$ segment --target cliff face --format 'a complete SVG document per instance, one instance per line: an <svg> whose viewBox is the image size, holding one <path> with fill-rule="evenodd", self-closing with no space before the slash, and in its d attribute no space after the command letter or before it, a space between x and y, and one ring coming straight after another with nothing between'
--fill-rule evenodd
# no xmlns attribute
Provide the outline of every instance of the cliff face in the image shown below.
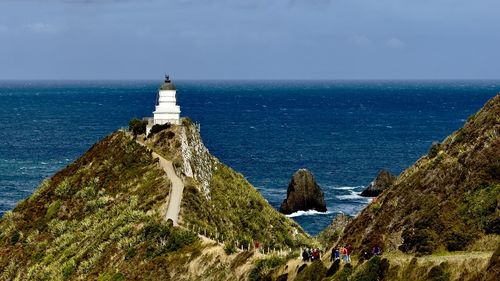
<svg viewBox="0 0 500 281"><path fill-rule="evenodd" d="M227 255L225 251L233 252L236 243L247 245L259 240L262 246L281 248L294 247L312 242L297 224L274 210L242 176L221 163L208 152L202 141L197 127L188 122L181 126L173 126L158 133L146 141L147 147L140 145L124 132L116 132L96 144L79 159L47 180L27 199L19 203L12 212L7 212L0 222L0 280L60 280L64 279L103 280L171 280L221 280L238 279L248 275L255 257L246 253ZM177 173L183 178L185 185L181 209L180 228L172 227L164 219L170 183L165 174L151 154L151 149L173 162ZM200 232L214 239L216 235L228 245L226 249L207 238L198 238Z"/></svg>
<svg viewBox="0 0 500 281"><path fill-rule="evenodd" d="M351 243L358 249L369 249L375 244L385 245L385 249L399 249L405 252L429 253L441 250L460 250L475 247L475 243L481 243L480 239L489 234L496 238L500 231L500 94L492 99L477 113L468 120L463 128L446 138L442 144L433 145L428 154L419 160L399 176L391 188L383 193L379 198L364 209L346 229L342 238L342 243Z"/></svg>

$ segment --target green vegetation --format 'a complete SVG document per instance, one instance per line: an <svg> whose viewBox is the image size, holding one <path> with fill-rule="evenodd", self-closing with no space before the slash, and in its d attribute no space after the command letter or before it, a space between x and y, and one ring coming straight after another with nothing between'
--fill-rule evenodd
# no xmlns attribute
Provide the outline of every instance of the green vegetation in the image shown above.
<svg viewBox="0 0 500 281"><path fill-rule="evenodd" d="M316 260L309 265L296 276L295 281L321 281L326 275L327 269L321 260Z"/></svg>
<svg viewBox="0 0 500 281"><path fill-rule="evenodd" d="M352 281L368 281L383 280L384 277L389 269L389 261L386 259L382 259L378 256L375 256L362 265L358 271L349 279Z"/></svg>
<svg viewBox="0 0 500 281"><path fill-rule="evenodd" d="M143 120L140 120L136 118L135 118L129 121L129 131L135 136L143 134L145 134L146 130L146 127L148 122Z"/></svg>
<svg viewBox="0 0 500 281"><path fill-rule="evenodd" d="M162 131L170 128L171 126L170 122L162 125L158 124L153 125L151 129L150 134L148 137L156 134Z"/></svg>
<svg viewBox="0 0 500 281"><path fill-rule="evenodd" d="M166 199L169 184L147 150L137 144L123 133L119 132L109 136L94 146L78 160L43 183L30 199L22 202L13 211L6 214L0 222L0 268L9 268L8 272L0 269L0 276L5 279L16 278L26 280L45 279L52 280L75 279L121 280L142 276L144 272L161 264L165 266L164 261L172 259L170 254L197 243L197 236L190 231L174 228L166 224L158 211ZM9 265L15 260L15 268ZM160 271L158 278L162 277Z"/></svg>
<svg viewBox="0 0 500 281"><path fill-rule="evenodd" d="M336 273L333 277L333 280L338 281L349 281L349 277L351 276L353 272L353 268L351 264L345 264L341 270Z"/></svg>
<svg viewBox="0 0 500 281"><path fill-rule="evenodd" d="M195 186L186 186L182 203L184 220L190 224L207 231L207 235L215 236L216 232L223 236L226 241L238 241L242 243L253 243L253 241L259 241L262 247L279 248L297 247L307 243L306 235L296 223L275 211L249 183L242 175L235 172L223 164L216 164L210 184L210 193L208 197Z"/></svg>
<svg viewBox="0 0 500 281"><path fill-rule="evenodd" d="M271 276L278 267L286 263L285 259L273 256L272 257L264 259L256 260L255 264L250 273L249 278L250 281L266 280L271 280Z"/></svg>
<svg viewBox="0 0 500 281"><path fill-rule="evenodd" d="M423 255L444 251L458 251L466 249L487 235L500 235L500 144L500 94L484 105L482 110L470 118L463 128L454 133L440 144L434 143L427 156L423 157L399 176L392 188L378 197L377 201L371 204L347 227L340 240L341 244L352 244L355 249L369 249L376 244L382 245L384 249L399 249L405 252Z"/></svg>

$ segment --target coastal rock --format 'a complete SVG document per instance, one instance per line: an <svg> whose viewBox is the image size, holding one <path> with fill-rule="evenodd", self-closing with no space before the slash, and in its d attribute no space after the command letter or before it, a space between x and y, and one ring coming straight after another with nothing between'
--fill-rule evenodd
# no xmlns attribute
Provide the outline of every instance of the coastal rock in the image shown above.
<svg viewBox="0 0 500 281"><path fill-rule="evenodd" d="M287 197L280 206L280 212L286 214L290 214L297 211L315 210L321 212L326 212L327 209L322 190L316 182L311 172L306 169L299 169L292 177L287 190Z"/></svg>
<svg viewBox="0 0 500 281"><path fill-rule="evenodd" d="M396 178L396 177L386 170L381 170L378 174L376 178L372 181L360 195L366 197L375 197L379 195L384 190L390 187L393 183Z"/></svg>

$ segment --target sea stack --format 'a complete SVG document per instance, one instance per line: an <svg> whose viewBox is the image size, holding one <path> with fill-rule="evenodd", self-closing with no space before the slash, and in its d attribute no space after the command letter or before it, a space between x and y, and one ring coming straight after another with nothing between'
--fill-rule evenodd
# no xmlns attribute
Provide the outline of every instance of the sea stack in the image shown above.
<svg viewBox="0 0 500 281"><path fill-rule="evenodd" d="M280 212L286 214L290 214L294 212L300 211L315 210L321 212L326 212L327 210L323 192L315 180L314 177L310 171L306 169L299 169L292 177L287 190L287 197L280 206Z"/></svg>
<svg viewBox="0 0 500 281"><path fill-rule="evenodd" d="M376 178L372 181L360 195L366 197L375 197L379 195L383 191L391 186L396 178L396 177L386 170L380 170Z"/></svg>

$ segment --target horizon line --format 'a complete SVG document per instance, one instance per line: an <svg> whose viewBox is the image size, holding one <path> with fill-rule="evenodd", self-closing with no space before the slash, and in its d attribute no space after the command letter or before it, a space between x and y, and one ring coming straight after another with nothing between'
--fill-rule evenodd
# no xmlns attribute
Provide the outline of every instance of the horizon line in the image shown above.
<svg viewBox="0 0 500 281"><path fill-rule="evenodd" d="M229 79L221 78L199 78L201 79L193 78L180 78L178 79L174 78L173 81L240 81L256 82L265 81L292 81L303 82L312 81L310 82L319 81L317 82L324 81L500 81L500 78L323 78L303 79L293 78L271 79L245 79L233 78ZM13 79L0 79L0 82L24 82L28 81L39 82L83 82L87 81L92 82L110 82L114 81L118 82L135 81L154 81L163 80L164 78L153 79L151 78L145 78L129 79L125 78L93 79L81 79L65 78L59 79L55 78L45 79L36 79L28 78L24 79L18 78Z"/></svg>

